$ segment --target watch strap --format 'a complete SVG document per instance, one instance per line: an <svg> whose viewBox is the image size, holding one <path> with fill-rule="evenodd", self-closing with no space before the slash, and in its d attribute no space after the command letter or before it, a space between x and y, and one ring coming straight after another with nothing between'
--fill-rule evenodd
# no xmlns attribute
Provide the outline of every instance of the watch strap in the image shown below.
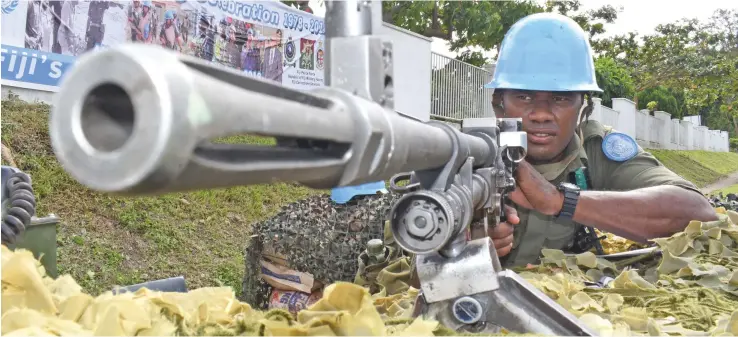
<svg viewBox="0 0 738 337"><path fill-rule="evenodd" d="M560 185L559 188L562 192L564 197L564 201L562 207L560 211L556 216L556 220L570 220L573 218L578 202L580 191L569 188L565 186Z"/></svg>

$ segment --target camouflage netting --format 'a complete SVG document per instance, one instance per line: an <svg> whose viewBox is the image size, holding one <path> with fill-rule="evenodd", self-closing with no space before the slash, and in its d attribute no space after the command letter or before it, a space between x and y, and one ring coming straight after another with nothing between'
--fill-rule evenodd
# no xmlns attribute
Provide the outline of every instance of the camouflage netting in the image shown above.
<svg viewBox="0 0 738 337"><path fill-rule="evenodd" d="M328 195L316 195L285 206L278 214L267 220L253 225L251 230L254 234L246 246L245 255L245 273L243 283L243 300L254 305L258 308L266 308L270 287L259 277L260 262L265 251L284 256L291 269L312 274L314 278L324 284L328 284L339 281L352 281L358 269L358 257L370 239L382 239L384 223L397 195L389 193L382 195L360 196L345 204L335 204Z"/></svg>

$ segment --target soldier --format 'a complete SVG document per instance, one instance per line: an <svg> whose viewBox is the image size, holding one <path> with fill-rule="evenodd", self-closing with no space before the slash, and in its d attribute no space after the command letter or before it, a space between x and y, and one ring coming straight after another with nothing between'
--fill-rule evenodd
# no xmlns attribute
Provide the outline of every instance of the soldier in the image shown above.
<svg viewBox="0 0 738 337"><path fill-rule="evenodd" d="M167 10L164 17L165 21L161 29L159 36L161 45L174 50L182 50L181 41L179 31L176 26L174 12L174 10Z"/></svg>
<svg viewBox="0 0 738 337"><path fill-rule="evenodd" d="M214 53L215 34L215 30L211 28L211 23L209 19L206 14L201 14L199 18L199 34L195 42L197 49L197 56L203 59L208 61L212 61Z"/></svg>
<svg viewBox="0 0 738 337"><path fill-rule="evenodd" d="M132 42L142 41L143 37L143 33L139 31L139 24L143 13L143 8L141 5L141 1L134 1L129 5L128 18L128 22L130 29L130 38Z"/></svg>
<svg viewBox="0 0 738 337"><path fill-rule="evenodd" d="M592 92L602 92L596 82L592 52L587 35L574 20L558 14L541 13L526 17L512 26L502 42L493 79L486 87L494 89L493 104L498 117L521 118L528 137L528 155L519 167L516 176L517 189L508 196L516 208L506 206L507 220L494 227L489 233L503 264L508 267L537 264L542 248L558 249L570 252L590 249L577 244L578 233L590 226L639 242L670 235L684 229L691 220L709 221L717 219L715 211L695 186L663 166L653 155L639 147L632 138L588 119L592 111Z"/></svg>
<svg viewBox="0 0 738 337"><path fill-rule="evenodd" d="M46 4L40 0L32 0L28 5L25 34L25 48L37 50L44 50L45 40L50 38L45 36L43 26L46 23L44 19L44 13L48 11Z"/></svg>
<svg viewBox="0 0 738 337"><path fill-rule="evenodd" d="M88 13L88 18L86 31L87 45L86 50L91 50L98 46L101 46L104 38L105 28L103 22L105 12L112 6L122 8L124 8L124 6L113 1L90 1Z"/></svg>

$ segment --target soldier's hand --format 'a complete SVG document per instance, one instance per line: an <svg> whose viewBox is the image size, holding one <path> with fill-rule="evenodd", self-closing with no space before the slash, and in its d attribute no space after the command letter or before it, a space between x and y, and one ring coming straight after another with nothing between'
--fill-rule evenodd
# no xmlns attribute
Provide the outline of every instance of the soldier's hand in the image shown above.
<svg viewBox="0 0 738 337"><path fill-rule="evenodd" d="M493 241L496 250L499 257L503 257L511 252L513 245L513 238L514 228L520 221L516 210L512 207L505 205L505 213L507 221L499 223L498 225L490 229L488 234Z"/></svg>
<svg viewBox="0 0 738 337"><path fill-rule="evenodd" d="M508 194L510 200L516 204L527 209L534 210L546 215L555 215L560 211L563 205L563 196L556 186L555 186L548 181L530 164L524 159L519 165L516 171L516 188L513 192Z"/></svg>

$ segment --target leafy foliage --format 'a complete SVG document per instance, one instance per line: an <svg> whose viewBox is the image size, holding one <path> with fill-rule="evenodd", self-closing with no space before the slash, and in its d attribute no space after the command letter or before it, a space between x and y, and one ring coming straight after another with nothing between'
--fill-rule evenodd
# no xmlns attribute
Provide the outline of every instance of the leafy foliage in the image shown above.
<svg viewBox="0 0 738 337"><path fill-rule="evenodd" d="M652 111L658 110L667 112L671 114L673 118L679 118L683 117L683 101L681 106L680 103L675 96L673 92L675 90L661 86L657 86L659 87L649 88L637 94L638 102L637 109L648 109ZM655 102L654 110L648 106L651 102Z"/></svg>
<svg viewBox="0 0 738 337"><path fill-rule="evenodd" d="M498 48L505 34L514 23L527 15L543 12L555 12L572 17L592 37L605 32L604 24L613 22L617 17L617 9L609 5L598 9L585 12L580 11L581 4L578 0L570 1L548 1L543 5L531 0L521 1L383 1L383 20L422 35L447 40L451 51L459 51L471 47L477 47L488 51Z"/></svg>
<svg viewBox="0 0 738 337"><path fill-rule="evenodd" d="M601 57L595 60L595 67L597 83L604 92L601 96L603 105L611 106L612 102L612 98L625 98L632 99L635 94L635 87L629 71L615 62L612 58L606 57Z"/></svg>
<svg viewBox="0 0 738 337"><path fill-rule="evenodd" d="M639 109L645 108L649 101L658 101L658 110L666 111L677 117L689 115L700 115L711 129L725 129L732 124L731 134L735 137L738 126L738 106L735 99L738 91L738 11L721 9L716 11L710 19L703 22L693 19L685 19L675 22L657 26L653 34L641 36L631 33L593 42L593 47L600 57L612 58L620 65L630 70L635 85L636 95L635 100Z"/></svg>

